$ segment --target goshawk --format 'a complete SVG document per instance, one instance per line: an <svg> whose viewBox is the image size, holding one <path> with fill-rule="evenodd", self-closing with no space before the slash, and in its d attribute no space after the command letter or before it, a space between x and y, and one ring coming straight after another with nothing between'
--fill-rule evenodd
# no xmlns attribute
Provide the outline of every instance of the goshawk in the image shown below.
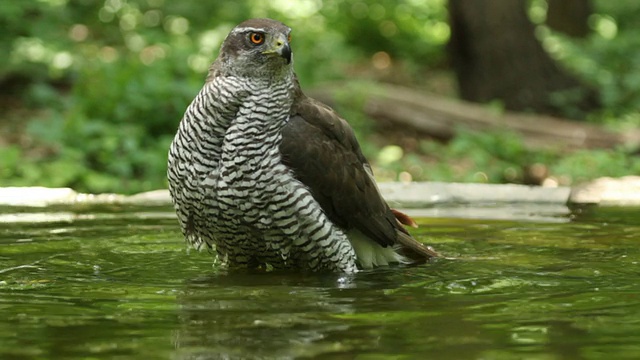
<svg viewBox="0 0 640 360"><path fill-rule="evenodd" d="M231 267L261 267L269 265L277 269L322 270L348 272L395 263L419 262L438 255L435 251L412 238L401 223L412 223L409 217L390 208L380 194L371 170L348 123L329 107L303 94L293 69L290 28L280 22L269 19L250 19L239 24L228 34L201 90L187 109L169 151L168 174L170 191L183 233L189 243L198 248L215 248L219 260Z"/></svg>

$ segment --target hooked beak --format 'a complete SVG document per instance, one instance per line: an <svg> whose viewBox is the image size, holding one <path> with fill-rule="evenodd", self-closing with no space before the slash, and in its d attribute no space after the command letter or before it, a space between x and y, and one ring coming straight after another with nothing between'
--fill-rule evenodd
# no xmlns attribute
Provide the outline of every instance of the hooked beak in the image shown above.
<svg viewBox="0 0 640 360"><path fill-rule="evenodd" d="M281 34L278 38L274 40L271 47L267 50L262 53L265 54L276 54L280 56L286 60L287 64L291 64L292 54L290 45L286 37Z"/></svg>
<svg viewBox="0 0 640 360"><path fill-rule="evenodd" d="M278 52L280 56L281 56L286 60L287 64L290 64L291 63L292 53L291 48L289 43L285 43L282 47L280 47Z"/></svg>

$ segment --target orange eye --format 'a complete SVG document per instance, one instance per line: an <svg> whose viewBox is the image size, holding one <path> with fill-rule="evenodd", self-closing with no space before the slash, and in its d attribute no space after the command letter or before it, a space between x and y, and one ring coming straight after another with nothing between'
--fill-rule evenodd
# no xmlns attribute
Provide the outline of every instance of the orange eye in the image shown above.
<svg viewBox="0 0 640 360"><path fill-rule="evenodd" d="M292 39L292 38L290 33L288 36L287 42L288 41L290 44Z"/></svg>
<svg viewBox="0 0 640 360"><path fill-rule="evenodd" d="M263 43L265 39L264 34L256 32L254 32L250 34L250 41L254 44L258 45Z"/></svg>

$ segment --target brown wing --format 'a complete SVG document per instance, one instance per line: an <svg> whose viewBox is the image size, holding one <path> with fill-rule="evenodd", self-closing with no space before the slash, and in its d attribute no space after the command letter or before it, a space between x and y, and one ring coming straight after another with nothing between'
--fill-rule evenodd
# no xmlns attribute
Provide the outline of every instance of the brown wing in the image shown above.
<svg viewBox="0 0 640 360"><path fill-rule="evenodd" d="M297 178L308 187L331 221L344 229L357 229L384 247L399 244L412 253L411 258L428 258L437 255L434 251L410 237L406 231L382 197L373 178L369 164L361 151L353 131L347 122L341 118L329 107L304 95L298 90L289 121L282 131L283 138L280 147L284 162L293 169Z"/></svg>

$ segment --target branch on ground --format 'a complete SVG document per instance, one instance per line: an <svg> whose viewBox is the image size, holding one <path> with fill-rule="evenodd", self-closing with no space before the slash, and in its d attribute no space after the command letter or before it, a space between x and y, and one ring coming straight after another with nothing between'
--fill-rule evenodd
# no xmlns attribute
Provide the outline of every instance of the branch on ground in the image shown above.
<svg viewBox="0 0 640 360"><path fill-rule="evenodd" d="M343 84L337 84L315 90L311 95L327 103L335 103L335 94L349 94L359 101L353 101L362 105L362 111L371 118L394 123L399 126L411 128L422 134L445 140L452 139L460 129L482 132L510 131L520 135L525 145L531 150L544 149L570 150L600 148L611 148L619 146L625 146L631 149L638 149L640 145L640 130L628 131L624 133L615 133L601 126L551 116L510 112L499 113L485 106L425 93L405 87L385 84L370 84L351 89Z"/></svg>

